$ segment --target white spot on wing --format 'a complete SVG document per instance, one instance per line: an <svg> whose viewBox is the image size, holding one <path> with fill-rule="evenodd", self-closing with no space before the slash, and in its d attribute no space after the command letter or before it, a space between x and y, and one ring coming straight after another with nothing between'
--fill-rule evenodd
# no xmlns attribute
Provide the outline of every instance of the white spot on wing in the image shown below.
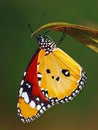
<svg viewBox="0 0 98 130"><path fill-rule="evenodd" d="M28 103L29 102L29 98L27 92L23 92L22 94L22 98L23 97L25 102Z"/></svg>
<svg viewBox="0 0 98 130"><path fill-rule="evenodd" d="M41 113L45 112L41 109L40 112Z"/></svg>
<svg viewBox="0 0 98 130"><path fill-rule="evenodd" d="M27 88L31 88L31 85L27 83L25 84L29 87Z"/></svg>
<svg viewBox="0 0 98 130"><path fill-rule="evenodd" d="M48 94L47 93L45 95L48 99Z"/></svg>
<svg viewBox="0 0 98 130"><path fill-rule="evenodd" d="M18 115L21 117L23 117L23 115L21 114Z"/></svg>
<svg viewBox="0 0 98 130"><path fill-rule="evenodd" d="M68 102L68 98L66 96L65 101Z"/></svg>
<svg viewBox="0 0 98 130"><path fill-rule="evenodd" d="M41 83L41 82L42 81L38 81L39 87Z"/></svg>
<svg viewBox="0 0 98 130"><path fill-rule="evenodd" d="M71 96L69 96L69 100L72 100L74 98Z"/></svg>
<svg viewBox="0 0 98 130"><path fill-rule="evenodd" d="M62 100L59 101L62 103L64 103L64 101Z"/></svg>
<svg viewBox="0 0 98 130"><path fill-rule="evenodd" d="M31 85L28 85L28 88L31 88Z"/></svg>
<svg viewBox="0 0 98 130"><path fill-rule="evenodd" d="M84 85L84 82L82 81L79 83L82 85Z"/></svg>
<svg viewBox="0 0 98 130"><path fill-rule="evenodd" d="M26 74L26 72L24 72L24 77Z"/></svg>
<svg viewBox="0 0 98 130"><path fill-rule="evenodd" d="M79 84L79 88L81 91L83 87L80 85Z"/></svg>
<svg viewBox="0 0 98 130"><path fill-rule="evenodd" d="M37 70L39 70L39 63L37 66Z"/></svg>
<svg viewBox="0 0 98 130"><path fill-rule="evenodd" d="M75 90L75 94L76 92L78 95L79 91L80 90Z"/></svg>
<svg viewBox="0 0 98 130"><path fill-rule="evenodd" d="M30 102L30 106L33 108L35 108L36 105L34 101L33 100Z"/></svg>
<svg viewBox="0 0 98 130"><path fill-rule="evenodd" d="M20 109L17 109L18 113L20 112Z"/></svg>
<svg viewBox="0 0 98 130"><path fill-rule="evenodd" d="M44 103L41 103L41 106L44 106Z"/></svg>
<svg viewBox="0 0 98 130"><path fill-rule="evenodd" d="M22 117L21 120L22 122L26 122L25 121Z"/></svg>
<svg viewBox="0 0 98 130"><path fill-rule="evenodd" d="M40 110L41 106L39 105L37 105L37 110Z"/></svg>
<svg viewBox="0 0 98 130"><path fill-rule="evenodd" d="M46 106L49 108L52 106L49 104Z"/></svg>
<svg viewBox="0 0 98 130"><path fill-rule="evenodd" d="M41 78L42 78L42 76L39 72L38 74L38 77Z"/></svg>
<svg viewBox="0 0 98 130"><path fill-rule="evenodd" d="M76 95L76 93L74 92L72 92L72 96L75 97Z"/></svg>
<svg viewBox="0 0 98 130"><path fill-rule="evenodd" d="M45 112L46 111L46 107L43 106L42 108Z"/></svg>
<svg viewBox="0 0 98 130"><path fill-rule="evenodd" d="M19 91L19 97L21 97L22 96L23 88L21 87Z"/></svg>
<svg viewBox="0 0 98 130"><path fill-rule="evenodd" d="M37 97L36 100L39 101L40 101L39 97Z"/></svg>
<svg viewBox="0 0 98 130"><path fill-rule="evenodd" d="M21 82L21 85L23 85L24 81L23 79Z"/></svg>

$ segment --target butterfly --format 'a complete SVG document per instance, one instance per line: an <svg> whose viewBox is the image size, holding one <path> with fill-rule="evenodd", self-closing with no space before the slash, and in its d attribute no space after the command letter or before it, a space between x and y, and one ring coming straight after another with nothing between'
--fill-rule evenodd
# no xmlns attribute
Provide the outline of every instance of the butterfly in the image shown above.
<svg viewBox="0 0 98 130"><path fill-rule="evenodd" d="M49 36L45 35L38 35L37 37L37 41L39 45L39 46L38 50L37 50L29 63L22 80L19 92L19 97L17 105L18 114L20 117L22 121L27 123L32 121L39 117L42 114L48 109L56 104L64 103L67 102L71 101L74 97L76 97L83 88L86 82L87 77L85 72L83 68L74 60L62 50L56 46L58 44L52 40Z"/></svg>

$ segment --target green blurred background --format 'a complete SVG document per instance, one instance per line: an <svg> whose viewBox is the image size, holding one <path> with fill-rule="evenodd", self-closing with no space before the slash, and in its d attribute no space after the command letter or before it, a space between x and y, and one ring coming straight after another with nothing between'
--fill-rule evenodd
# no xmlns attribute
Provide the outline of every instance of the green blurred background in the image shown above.
<svg viewBox="0 0 98 130"><path fill-rule="evenodd" d="M88 78L86 86L84 90L72 101L68 103L61 105L57 105L53 107L43 114L43 115L33 122L28 124L23 124L17 114L16 103L17 105L18 94L20 83L25 69L30 59L34 53L38 46L35 39L30 37L30 32L27 26L29 22L32 26L33 30L37 29L39 25L40 17L44 11L46 12L46 16L44 16L43 24L50 22L60 21L78 24L84 24L89 25L92 23L98 25L98 0L80 0L82 1L76 0L73 1L69 0L59 0L61 1L53 0L27 0L29 1L23 0L1 0L0 3L0 62L0 119L0 130L58 130L62 129L71 130L98 130L98 54L88 48L80 43L71 38L67 36L66 37L63 42L63 43L58 46L65 51L84 67ZM55 40L58 40L58 37L55 37Z"/></svg>

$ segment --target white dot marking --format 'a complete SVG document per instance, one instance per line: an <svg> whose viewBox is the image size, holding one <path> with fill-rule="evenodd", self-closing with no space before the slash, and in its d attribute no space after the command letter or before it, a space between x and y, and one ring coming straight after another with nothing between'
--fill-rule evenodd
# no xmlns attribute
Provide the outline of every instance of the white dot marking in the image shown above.
<svg viewBox="0 0 98 130"><path fill-rule="evenodd" d="M23 117L23 115L21 114L18 115L21 117Z"/></svg>
<svg viewBox="0 0 98 130"><path fill-rule="evenodd" d="M48 94L47 93L45 95L48 99Z"/></svg>
<svg viewBox="0 0 98 130"><path fill-rule="evenodd" d="M79 88L81 91L83 87L80 85L79 84Z"/></svg>
<svg viewBox="0 0 98 130"><path fill-rule="evenodd" d="M39 101L40 101L39 97L37 97L36 100Z"/></svg>
<svg viewBox="0 0 98 130"><path fill-rule="evenodd" d="M69 98L69 100L72 100L73 99L70 95Z"/></svg>
<svg viewBox="0 0 98 130"><path fill-rule="evenodd" d="M18 113L20 113L20 109L17 109Z"/></svg>
<svg viewBox="0 0 98 130"><path fill-rule="evenodd" d="M34 101L33 100L30 102L30 106L33 108L35 108L36 105Z"/></svg>
<svg viewBox="0 0 98 130"><path fill-rule="evenodd" d="M38 77L41 78L42 78L42 75L38 73Z"/></svg>
<svg viewBox="0 0 98 130"><path fill-rule="evenodd" d="M65 101L68 102L68 98L65 98Z"/></svg>
<svg viewBox="0 0 98 130"><path fill-rule="evenodd" d="M46 111L46 107L43 106L42 108L45 112Z"/></svg>
<svg viewBox="0 0 98 130"><path fill-rule="evenodd" d="M39 70L39 63L37 66L37 70Z"/></svg>
<svg viewBox="0 0 98 130"><path fill-rule="evenodd" d="M37 105L37 110L40 110L41 106L39 105Z"/></svg>
<svg viewBox="0 0 98 130"><path fill-rule="evenodd" d="M75 90L75 94L76 92L78 95L79 91L80 90Z"/></svg>
<svg viewBox="0 0 98 130"><path fill-rule="evenodd" d="M38 82L38 83L40 87L41 82L40 79Z"/></svg>
<svg viewBox="0 0 98 130"><path fill-rule="evenodd" d="M74 96L75 98L76 94L75 92L74 92L72 92L72 96Z"/></svg>
<svg viewBox="0 0 98 130"><path fill-rule="evenodd" d="M22 96L23 88L21 87L19 91L19 97L21 97Z"/></svg>
<svg viewBox="0 0 98 130"><path fill-rule="evenodd" d="M24 77L26 74L26 72L24 72Z"/></svg>
<svg viewBox="0 0 98 130"><path fill-rule="evenodd" d="M29 102L29 98L27 92L24 92L23 91L22 96L24 99L27 104Z"/></svg>
<svg viewBox="0 0 98 130"><path fill-rule="evenodd" d="M26 85L29 87L27 88L31 88L31 84L30 86L27 82Z"/></svg>
<svg viewBox="0 0 98 130"><path fill-rule="evenodd" d="M59 101L62 103L64 103L64 101L62 100Z"/></svg>
<svg viewBox="0 0 98 130"><path fill-rule="evenodd" d="M49 104L46 106L49 108L52 106Z"/></svg>
<svg viewBox="0 0 98 130"><path fill-rule="evenodd" d="M58 99L56 99L55 101L57 104L58 100Z"/></svg>
<svg viewBox="0 0 98 130"><path fill-rule="evenodd" d="M41 103L41 106L44 106L44 103Z"/></svg>
<svg viewBox="0 0 98 130"><path fill-rule="evenodd" d="M84 85L84 82L82 81L79 83L82 85Z"/></svg>
<svg viewBox="0 0 98 130"><path fill-rule="evenodd" d="M26 122L25 121L22 117L21 120L22 122Z"/></svg>
<svg viewBox="0 0 98 130"><path fill-rule="evenodd" d="M21 85L23 85L24 81L23 79L21 82Z"/></svg>
<svg viewBox="0 0 98 130"><path fill-rule="evenodd" d="M41 113L45 112L41 109L40 112Z"/></svg>

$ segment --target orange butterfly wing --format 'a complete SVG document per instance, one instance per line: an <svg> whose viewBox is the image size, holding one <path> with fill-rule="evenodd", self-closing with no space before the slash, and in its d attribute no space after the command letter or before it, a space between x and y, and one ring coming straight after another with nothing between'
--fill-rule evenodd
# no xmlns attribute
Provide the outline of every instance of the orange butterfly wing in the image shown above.
<svg viewBox="0 0 98 130"><path fill-rule="evenodd" d="M39 72L42 76L42 77L39 81L39 85L43 93L48 99L52 101L54 100L54 103L60 103L69 101L73 99L82 89L86 81L86 77L85 72L84 72L82 67L75 61L69 56L60 49L59 48L55 48L50 54L46 55L45 51L42 49L39 54L38 61L39 64L38 69L38 74Z"/></svg>

